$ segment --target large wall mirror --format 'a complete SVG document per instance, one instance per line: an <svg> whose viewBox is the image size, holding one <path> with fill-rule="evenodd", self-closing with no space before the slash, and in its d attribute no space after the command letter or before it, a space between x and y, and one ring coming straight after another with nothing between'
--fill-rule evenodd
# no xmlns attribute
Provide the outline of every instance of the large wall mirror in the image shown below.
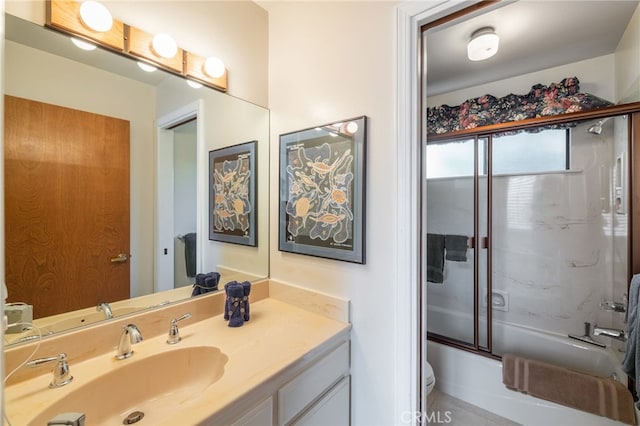
<svg viewBox="0 0 640 426"><path fill-rule="evenodd" d="M107 319L107 307L113 316L123 315L190 297L195 274L220 273L219 287L231 280L253 281L269 276L268 242L269 113L267 109L206 87L193 88L182 78L161 71L145 72L132 60L102 49L83 51L74 46L67 36L7 14L5 42L5 133L40 127L45 128L47 138L56 139L63 148L60 161L81 169L94 167L71 148L69 128L58 129L59 134L52 137L51 124L86 128L85 116L93 122L104 117L128 124L127 171L114 170L82 200L57 203L72 209L55 213L57 220L73 220L77 223L108 219L109 213L94 214L89 218L83 216L84 207L109 196L100 191L128 193L128 216L118 222L126 223L126 243L116 248L104 248L101 244L114 232L108 224L102 235L80 235L91 249L70 248L69 242L74 235L51 235L37 227L44 225L27 206L16 214L30 217L33 231L7 233L5 244L7 256L15 254L24 261L7 260L6 277L9 303L25 303L33 306L33 319L45 335ZM209 151L256 140L255 201L256 247L209 240ZM107 267L126 268L124 297L111 297L104 290L116 286L116 278L99 274L81 264L84 250L102 257ZM18 161L18 167L10 166L11 155L5 157L5 182L21 169L37 169L42 147L39 140L29 152L34 161ZM7 189L30 195L36 205L49 195L50 181ZM34 331L18 329L5 335L5 343L27 342ZM45 107L63 108L63 117L44 126L41 119ZM50 276L64 267L83 271L79 277L70 275L59 284ZM39 250L44 245L57 251L55 265L46 265ZM6 195L6 229L11 230L25 224L12 223L12 200ZM119 189L105 190L107 181L125 181ZM105 157L116 151L116 143L110 142L103 148ZM36 295L23 300L25 286L37 289ZM116 133L106 124L107 140ZM15 310L28 309L14 305ZM114 163L101 159L108 166Z"/></svg>

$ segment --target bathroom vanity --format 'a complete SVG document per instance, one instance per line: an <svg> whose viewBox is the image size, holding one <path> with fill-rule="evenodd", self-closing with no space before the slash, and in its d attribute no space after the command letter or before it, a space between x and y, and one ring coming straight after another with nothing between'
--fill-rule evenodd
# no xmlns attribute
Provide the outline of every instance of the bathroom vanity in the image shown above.
<svg viewBox="0 0 640 426"><path fill-rule="evenodd" d="M52 363L28 369L22 366L10 377L5 389L6 413L12 424L43 424L62 412L82 412L86 414L86 426L119 423L139 410L144 414L136 423L141 425L208 424L262 425L269 424L350 424L350 382L349 363L350 327L347 301L277 282L265 280L253 284L250 300L250 320L241 327L229 328L223 317L225 297L223 293L207 295L81 329L45 339L32 358L37 358L66 353L73 381L65 386L50 389ZM133 356L122 361L115 358L115 349L123 326L135 323L145 340L133 345ZM30 355L36 346L35 341L5 351L6 371L10 372ZM180 322L180 343L169 345L166 341L171 319L179 317L188 311L193 317Z"/></svg>

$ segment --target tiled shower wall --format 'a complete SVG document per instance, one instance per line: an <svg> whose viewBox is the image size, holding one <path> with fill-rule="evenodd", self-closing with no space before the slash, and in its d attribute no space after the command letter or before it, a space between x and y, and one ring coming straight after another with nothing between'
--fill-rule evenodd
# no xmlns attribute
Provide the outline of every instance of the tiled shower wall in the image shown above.
<svg viewBox="0 0 640 426"><path fill-rule="evenodd" d="M561 334L582 334L585 321L604 326L622 326L623 315L603 311L599 306L602 300L620 299L626 290L627 216L625 208L621 213L615 213L613 191L614 163L619 154L626 160L626 135L620 118L606 122L601 135L587 133L590 123L572 128L571 157L571 170L566 172L520 175L506 175L493 177L492 246L492 289L507 292L509 301L508 311L493 309L493 317L498 320ZM429 233L473 235L473 180L469 178L429 179L427 186L427 220ZM445 262L445 278L442 284L428 283L427 307L468 315L473 311L473 250L468 250L468 262ZM486 314L486 308L481 308L481 316ZM486 288L485 280L480 280L481 286Z"/></svg>

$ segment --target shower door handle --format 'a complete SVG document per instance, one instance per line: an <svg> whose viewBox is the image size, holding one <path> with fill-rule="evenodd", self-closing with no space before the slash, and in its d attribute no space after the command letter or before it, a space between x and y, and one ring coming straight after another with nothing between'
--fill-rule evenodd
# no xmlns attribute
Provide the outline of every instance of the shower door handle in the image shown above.
<svg viewBox="0 0 640 426"><path fill-rule="evenodd" d="M480 248L483 249L488 249L489 245L489 241L488 237L485 236L480 239Z"/></svg>
<svg viewBox="0 0 640 426"><path fill-rule="evenodd" d="M467 248L470 249L474 249L475 247L475 238L473 237L468 237L467 240Z"/></svg>

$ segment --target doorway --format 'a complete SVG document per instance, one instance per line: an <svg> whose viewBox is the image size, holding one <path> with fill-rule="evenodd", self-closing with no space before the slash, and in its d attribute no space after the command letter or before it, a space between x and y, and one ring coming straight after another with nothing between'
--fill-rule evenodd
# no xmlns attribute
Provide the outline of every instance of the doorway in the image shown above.
<svg viewBox="0 0 640 426"><path fill-rule="evenodd" d="M196 209L197 201L197 118L173 128L173 212L174 232L176 236L173 247L174 267L174 288L183 287L193 284L196 271L195 257L196 253L197 221Z"/></svg>
<svg viewBox="0 0 640 426"><path fill-rule="evenodd" d="M202 111L202 101L196 101L159 118L157 122L158 132L156 146L156 218L155 271L154 288L156 292L168 290L193 284L195 275L200 270L203 235L203 220L202 207L206 201L207 193L202 184L204 171L206 167L202 123L199 119Z"/></svg>

